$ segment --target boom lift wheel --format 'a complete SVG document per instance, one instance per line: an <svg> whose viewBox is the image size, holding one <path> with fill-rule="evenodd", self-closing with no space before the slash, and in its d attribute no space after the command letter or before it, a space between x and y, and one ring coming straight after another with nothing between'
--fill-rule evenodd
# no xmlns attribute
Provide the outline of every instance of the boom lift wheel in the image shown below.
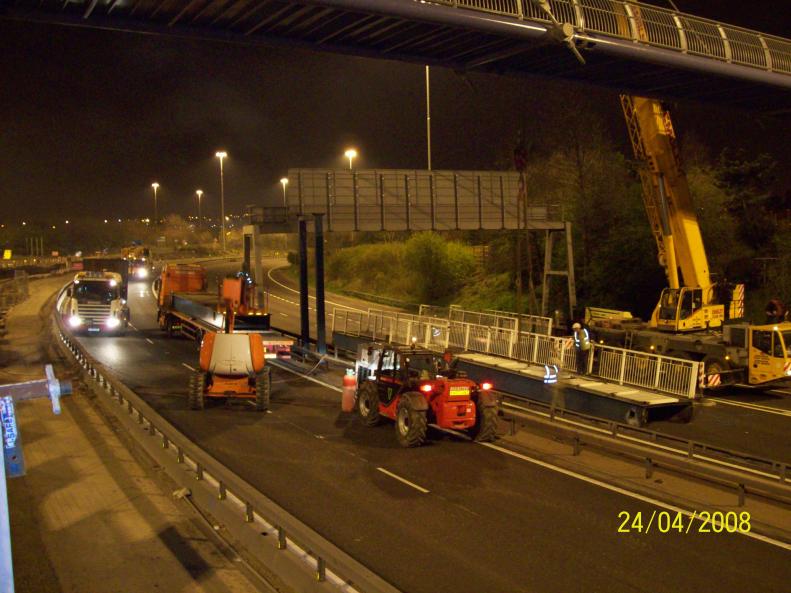
<svg viewBox="0 0 791 593"><path fill-rule="evenodd" d="M270 405L271 379L271 370L269 367L265 367L256 377L255 386L255 403L256 411L263 412L269 409Z"/></svg>
<svg viewBox="0 0 791 593"><path fill-rule="evenodd" d="M424 397L417 393L406 393L400 399L397 407L395 427L398 443L404 447L414 447L422 445L426 438L427 426L427 419L425 410L416 409L413 402L413 398L420 398Z"/></svg>
<svg viewBox="0 0 791 593"><path fill-rule="evenodd" d="M467 431L474 441L481 442L490 442L495 440L497 428L497 408L492 406L482 406L476 400L476 418L475 425Z"/></svg>
<svg viewBox="0 0 791 593"><path fill-rule="evenodd" d="M379 398L376 386L372 381L365 381L359 388L357 394L357 409L364 422L368 426L375 426L380 423L381 419L379 408Z"/></svg>
<svg viewBox="0 0 791 593"><path fill-rule="evenodd" d="M200 371L193 374L190 379L188 399L189 408L193 410L202 410L205 406L205 400L204 396L206 384L206 374Z"/></svg>

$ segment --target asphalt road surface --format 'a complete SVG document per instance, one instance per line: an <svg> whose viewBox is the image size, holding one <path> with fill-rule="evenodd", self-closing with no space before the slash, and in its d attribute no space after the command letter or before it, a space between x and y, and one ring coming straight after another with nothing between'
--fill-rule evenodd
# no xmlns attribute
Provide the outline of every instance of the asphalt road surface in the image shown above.
<svg viewBox="0 0 791 593"><path fill-rule="evenodd" d="M621 510L650 516L659 507L531 463L500 451L438 432L432 433L429 445L406 451L397 446L391 423L368 429L354 416L340 413L339 393L278 369L273 370L272 413L260 414L245 406L213 406L201 412L186 409L187 380L197 364L198 352L194 341L167 338L156 326L156 306L147 283L134 283L128 292L134 328L122 337L82 337L89 350L179 429L268 496L403 591L411 593L623 592L674 593L709 591L789 592L791 569L789 550L739 534L690 533L618 533ZM284 300L270 299L275 325L296 322L295 295L284 288L272 289ZM221 274L221 264L211 267ZM355 301L342 299L350 307Z"/></svg>

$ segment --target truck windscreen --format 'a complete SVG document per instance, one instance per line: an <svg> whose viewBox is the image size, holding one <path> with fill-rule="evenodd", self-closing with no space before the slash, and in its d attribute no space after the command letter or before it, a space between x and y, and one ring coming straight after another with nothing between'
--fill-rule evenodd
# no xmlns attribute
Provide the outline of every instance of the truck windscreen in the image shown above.
<svg viewBox="0 0 791 593"><path fill-rule="evenodd" d="M94 302L98 301L104 304L109 304L114 300L119 298L118 286L110 286L109 281L84 281L74 285L74 294L79 302Z"/></svg>

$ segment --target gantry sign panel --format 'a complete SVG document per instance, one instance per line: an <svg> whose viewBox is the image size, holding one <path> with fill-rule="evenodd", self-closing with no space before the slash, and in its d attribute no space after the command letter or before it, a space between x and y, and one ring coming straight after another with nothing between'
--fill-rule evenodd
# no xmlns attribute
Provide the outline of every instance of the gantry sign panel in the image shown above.
<svg viewBox="0 0 791 593"><path fill-rule="evenodd" d="M287 202L290 211L302 215L325 214L327 231L367 231L515 229L562 229L560 206L528 200L520 224L519 217L519 174L514 171L359 170L291 169L288 173Z"/></svg>

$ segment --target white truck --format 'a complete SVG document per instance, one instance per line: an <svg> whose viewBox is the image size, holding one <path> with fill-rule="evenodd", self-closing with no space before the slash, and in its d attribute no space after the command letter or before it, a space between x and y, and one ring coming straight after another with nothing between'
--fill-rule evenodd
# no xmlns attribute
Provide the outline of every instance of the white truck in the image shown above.
<svg viewBox="0 0 791 593"><path fill-rule="evenodd" d="M122 290L123 280L120 274L107 271L84 271L76 274L72 283L67 289L60 307L60 312L65 322L74 332L104 333L102 332L121 333L128 327L130 316L128 306Z"/></svg>

